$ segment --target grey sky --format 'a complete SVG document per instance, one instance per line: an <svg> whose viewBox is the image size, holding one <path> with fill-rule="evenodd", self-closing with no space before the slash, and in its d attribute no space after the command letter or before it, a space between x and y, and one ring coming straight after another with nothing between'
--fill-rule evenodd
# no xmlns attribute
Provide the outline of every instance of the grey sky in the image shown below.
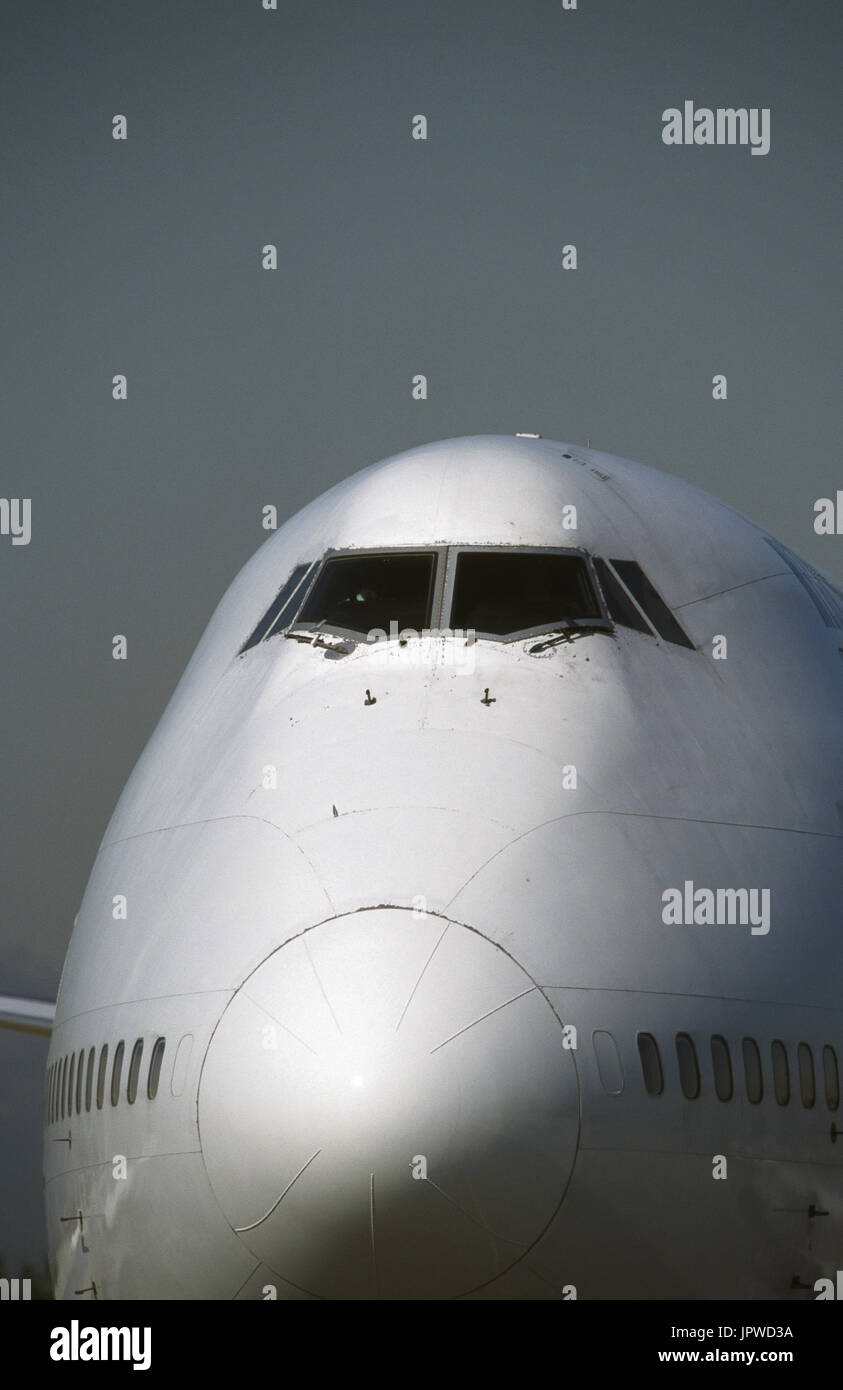
<svg viewBox="0 0 843 1390"><path fill-rule="evenodd" d="M843 578L843 540L813 534L813 502L842 486L838 446L840 5L759 0L584 0L570 13L556 0L402 0L287 4L267 14L257 0L148 0L136 5L7 3L0 19L3 313L2 495L32 498L32 543L14 547L2 536L3 919L0 934L0 991L54 995L69 932L109 813L220 595L263 537L259 511L273 501L282 518L355 469L420 442L455 435L529 430L632 457L680 475L738 507L824 569ZM40 1253L40 1084L45 1048L0 1033L0 1249L14 1259ZM669 148L661 142L661 112L690 98L699 106L770 106L772 149L761 158L742 148ZM278 244L279 271L260 270L260 247ZM128 634L129 661L111 660L111 636ZM128 375L128 402L111 400L111 377ZM411 400L413 374L428 375L429 400ZM712 375L728 375L728 401L712 401ZM430 121L426 143L409 138L416 112ZM128 116L128 141L111 140L113 114ZM579 269L561 270L563 244L577 244Z"/></svg>

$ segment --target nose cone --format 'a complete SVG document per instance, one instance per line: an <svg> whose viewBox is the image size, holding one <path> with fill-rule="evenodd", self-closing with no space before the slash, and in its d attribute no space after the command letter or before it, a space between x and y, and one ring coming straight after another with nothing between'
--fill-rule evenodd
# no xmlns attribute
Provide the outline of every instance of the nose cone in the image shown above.
<svg viewBox="0 0 843 1390"><path fill-rule="evenodd" d="M482 935L442 918L386 908L356 912L313 928L273 953L244 983L231 1000L208 1046L199 1090L199 1124L206 1169L225 1216L251 1251L282 1279L323 1298L453 1298L483 1286L518 1261L550 1222L563 1196L577 1150L578 1086L572 1053L563 1047L562 1026L543 995L516 962Z"/></svg>

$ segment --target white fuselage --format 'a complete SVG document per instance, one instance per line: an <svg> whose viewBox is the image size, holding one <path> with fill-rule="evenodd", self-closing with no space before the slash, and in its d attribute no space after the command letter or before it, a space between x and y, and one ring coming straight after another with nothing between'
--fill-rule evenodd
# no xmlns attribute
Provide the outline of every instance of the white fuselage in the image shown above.
<svg viewBox="0 0 843 1390"><path fill-rule="evenodd" d="M85 894L62 976L48 1066L45 1172L48 1231L57 1298L144 1298L800 1298L839 1263L842 1143L832 1070L843 1053L840 926L843 769L841 633L761 529L693 488L636 464L549 441L480 437L425 446L365 470L310 505L264 544L225 596L111 818ZM457 547L550 549L638 563L692 641L687 647L617 623L508 641L447 635L363 643L306 628L241 649L293 567L336 553L416 549L437 554L434 612L445 628ZM667 890L708 891L757 908L754 921L664 920ZM149 1098L149 1066L157 1038L164 1039L157 1093ZM113 1055L125 1046L112 1102Z"/></svg>

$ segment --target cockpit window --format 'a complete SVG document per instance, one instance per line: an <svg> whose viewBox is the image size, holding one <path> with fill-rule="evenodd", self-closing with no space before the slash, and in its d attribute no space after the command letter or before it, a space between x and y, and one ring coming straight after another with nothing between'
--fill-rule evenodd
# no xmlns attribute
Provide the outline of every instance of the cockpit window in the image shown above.
<svg viewBox="0 0 843 1390"><path fill-rule="evenodd" d="M297 566L279 591L269 608L241 649L240 655L267 637L281 631L292 615L299 600L305 576L312 567L311 561Z"/></svg>
<svg viewBox="0 0 843 1390"><path fill-rule="evenodd" d="M612 623L695 650L692 642L636 562L588 557L580 550L457 545L391 551L329 551L320 561L297 564L240 650L240 654L282 632L325 647L321 631L359 635L372 639L413 630L423 635L435 627L509 642L538 633L561 633L551 643L569 638L568 629L611 631Z"/></svg>
<svg viewBox="0 0 843 1390"><path fill-rule="evenodd" d="M457 555L450 627L499 637L565 622L603 621L603 615L584 560L580 555L551 552L501 551L462 551Z"/></svg>
<svg viewBox="0 0 843 1390"><path fill-rule="evenodd" d="M681 627L672 613L636 562L625 560L611 560L611 565L637 604L658 634L665 640L693 650L694 646Z"/></svg>
<svg viewBox="0 0 843 1390"><path fill-rule="evenodd" d="M397 552L389 554L357 554L330 558L325 563L312 588L298 619L298 624L338 628L364 634L374 631L389 632L394 623L399 631L410 628L420 632L430 628L432 595L437 556L435 552Z"/></svg>
<svg viewBox="0 0 843 1390"><path fill-rule="evenodd" d="M653 631L616 576L604 560L597 559L594 563L611 618L618 624L652 636Z"/></svg>

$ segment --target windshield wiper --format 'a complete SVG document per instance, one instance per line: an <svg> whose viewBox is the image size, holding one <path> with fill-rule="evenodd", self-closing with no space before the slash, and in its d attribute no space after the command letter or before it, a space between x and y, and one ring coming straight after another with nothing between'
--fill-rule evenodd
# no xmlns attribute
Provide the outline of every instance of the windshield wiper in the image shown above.
<svg viewBox="0 0 843 1390"><path fill-rule="evenodd" d="M569 643L580 637L604 630L601 626L566 626L555 629L539 642L527 648L528 654L536 654L561 644Z"/></svg>

